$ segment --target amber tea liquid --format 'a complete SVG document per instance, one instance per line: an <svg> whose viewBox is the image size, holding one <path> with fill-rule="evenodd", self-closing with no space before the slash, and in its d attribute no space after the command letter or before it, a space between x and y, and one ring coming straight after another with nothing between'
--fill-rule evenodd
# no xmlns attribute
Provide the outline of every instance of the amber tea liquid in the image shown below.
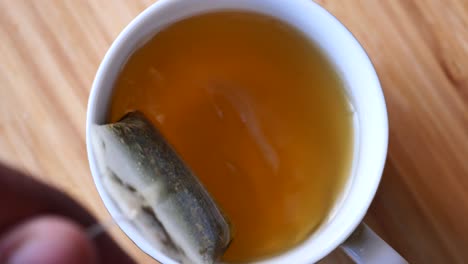
<svg viewBox="0 0 468 264"><path fill-rule="evenodd" d="M222 260L230 262L248 262L284 252L306 239L326 218L342 190L350 169L352 157L353 117L340 78L318 48L300 33L286 24L259 14L235 12L222 12L195 16L173 24L159 33L130 58L117 81L111 108L110 121L118 121L127 111L140 110L157 126L197 175L232 222L234 238Z"/></svg>

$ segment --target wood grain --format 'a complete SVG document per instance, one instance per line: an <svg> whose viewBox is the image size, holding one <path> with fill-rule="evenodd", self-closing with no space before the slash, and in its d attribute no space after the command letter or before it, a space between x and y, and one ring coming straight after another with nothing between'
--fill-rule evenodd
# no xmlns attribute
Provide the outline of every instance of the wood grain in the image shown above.
<svg viewBox="0 0 468 264"><path fill-rule="evenodd" d="M468 0L403 0L387 1L361 0L321 0L317 2L334 14L352 31L368 52L379 74L387 100L390 122L390 145L388 162L380 188L365 221L412 263L468 263L468 223L468 208ZM87 163L85 144L85 117L87 98L98 65L112 41L128 22L152 2L148 0L121 1L19 1L0 1L0 160L20 168L53 185L64 190L82 203L101 220L106 221L109 217L94 187ZM141 263L155 263L128 240L118 229L114 228L110 232L126 250ZM341 252L334 252L321 263L351 263Z"/></svg>

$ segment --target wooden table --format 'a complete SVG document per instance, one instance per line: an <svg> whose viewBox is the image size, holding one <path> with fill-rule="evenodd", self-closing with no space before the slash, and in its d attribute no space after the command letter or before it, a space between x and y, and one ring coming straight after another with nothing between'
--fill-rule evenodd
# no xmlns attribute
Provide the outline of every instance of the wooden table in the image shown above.
<svg viewBox="0 0 468 264"><path fill-rule="evenodd" d="M320 0L321 4L339 18L359 39L371 57L379 74L387 100L390 122L390 144L388 161L381 186L365 221L412 263L468 263L468 0ZM126 24L153 1L147 0L118 1L2 0L0 7L0 160L18 167L55 186L62 189L81 202L101 220L109 220L108 215L94 187L88 166L85 145L85 118L87 99L94 76L100 61L113 40ZM125 237L117 227L110 232L125 249L141 263L155 263ZM335 252L322 263L350 263L341 253Z"/></svg>

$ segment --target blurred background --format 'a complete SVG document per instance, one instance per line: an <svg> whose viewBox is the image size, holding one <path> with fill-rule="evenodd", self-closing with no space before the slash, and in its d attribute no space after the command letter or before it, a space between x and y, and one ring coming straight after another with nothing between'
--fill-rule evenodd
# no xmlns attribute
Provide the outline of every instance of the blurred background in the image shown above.
<svg viewBox="0 0 468 264"><path fill-rule="evenodd" d="M390 122L390 143L387 164L379 191L366 217L366 222L390 244L412 263L464 263L468 262L468 172L468 0L403 0L387 1L365 0L319 0L318 2L344 23L364 46L373 62L380 77L386 98ZM50 184L63 190L79 201L103 222L109 220L109 216L100 199L94 186L88 165L85 144L85 123L87 100L94 76L101 60L114 39L131 20L154 1L146 0L103 0L97 1L33 0L1 0L0 8L0 161L21 169ZM116 227L110 233L139 263L157 263L143 253ZM321 263L352 263L347 257L337 250Z"/></svg>

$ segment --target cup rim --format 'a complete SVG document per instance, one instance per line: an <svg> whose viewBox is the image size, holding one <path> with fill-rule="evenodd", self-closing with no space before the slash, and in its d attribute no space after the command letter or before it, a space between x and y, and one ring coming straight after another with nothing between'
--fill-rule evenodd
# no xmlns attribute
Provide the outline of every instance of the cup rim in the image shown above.
<svg viewBox="0 0 468 264"><path fill-rule="evenodd" d="M384 96L377 75L370 59L360 44L348 29L336 18L315 2L308 0L298 0L294 2L283 3L283 5L302 7L320 17L326 22L328 27L333 29L334 34L340 34L349 46L348 48L359 61L360 75L367 76L366 86L370 87L371 99L375 100L374 107L376 111L372 114L372 119L380 126L373 130L367 128L370 132L366 135L377 139L372 151L374 166L363 166L372 171L372 175L365 178L368 182L361 183L354 180L349 182L350 191L357 192L353 190L359 187L361 194L352 193L354 198L354 212L348 210L352 216L348 217L341 215L341 226L337 227L331 238L322 241L322 245L314 247L310 246L316 237L315 232L301 245L280 255L255 262L259 264L288 263L308 263L319 260L327 255L345 241L363 219L378 188L386 159L388 143L388 120ZM97 122L98 110L103 104L107 105L111 93L103 97L102 93L103 87L108 86L110 81L115 81L108 72L116 73L114 62L120 60L118 71L128 58L122 58L121 51L128 47L129 40L135 36L137 31L143 27L163 10L174 5L185 6L184 0L159 0L146 9L130 22L111 45L99 67L93 83L88 102L86 122L86 140L88 159L92 176L99 194L106 208L114 219L118 216L118 209L106 192L101 183L101 177L96 165L91 145L91 138L90 128ZM117 224L135 244L146 253L155 259L164 263L176 263L163 253L151 247L138 233L135 228L126 223ZM262 2L267 4L275 1L265 1L239 0L235 5L251 5L255 3L262 7ZM223 3L232 3L236 1L224 0L215 3L221 8L209 8L210 11L223 9ZM337 218L344 209L340 207L333 217ZM360 134L360 140L366 141L365 135ZM343 199L349 199L349 191ZM365 183L366 187L358 186ZM211 0L203 0L202 2L208 2ZM133 51L139 48L134 46ZM332 223L337 219L331 219ZM324 232L322 236L328 233Z"/></svg>

